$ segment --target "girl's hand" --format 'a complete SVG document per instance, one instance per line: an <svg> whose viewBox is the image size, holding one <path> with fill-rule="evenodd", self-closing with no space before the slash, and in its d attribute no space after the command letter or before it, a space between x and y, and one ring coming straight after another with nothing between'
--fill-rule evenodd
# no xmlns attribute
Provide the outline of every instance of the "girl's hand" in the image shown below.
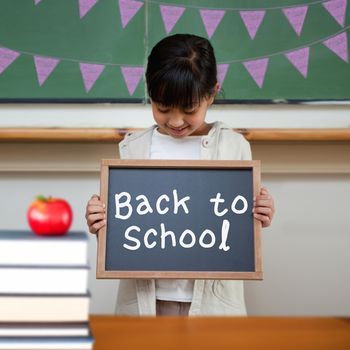
<svg viewBox="0 0 350 350"><path fill-rule="evenodd" d="M94 194L90 199L88 203L87 204L85 217L89 228L90 233L96 234L106 223L105 206L105 204L101 202L100 197L96 194Z"/></svg>
<svg viewBox="0 0 350 350"><path fill-rule="evenodd" d="M271 224L275 211L274 205L274 201L272 197L268 192L267 188L262 187L260 191L260 194L254 198L254 206L253 210L254 216L256 219L261 221L262 225L262 227L267 227Z"/></svg>

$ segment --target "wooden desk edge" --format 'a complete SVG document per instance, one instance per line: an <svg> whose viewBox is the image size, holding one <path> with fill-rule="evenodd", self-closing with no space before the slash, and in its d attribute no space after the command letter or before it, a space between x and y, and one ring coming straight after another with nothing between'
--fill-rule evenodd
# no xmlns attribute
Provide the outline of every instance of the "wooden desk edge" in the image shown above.
<svg viewBox="0 0 350 350"><path fill-rule="evenodd" d="M297 349L320 350L336 349L341 350L348 350L350 346L350 318L342 317L250 317L197 317L163 317L116 316L110 315L103 316L93 315L89 319L93 336L95 339L94 350L107 350L119 348L134 350L139 349L161 350L165 348L174 349L220 349L224 350L237 349L257 350L278 349L293 350Z"/></svg>

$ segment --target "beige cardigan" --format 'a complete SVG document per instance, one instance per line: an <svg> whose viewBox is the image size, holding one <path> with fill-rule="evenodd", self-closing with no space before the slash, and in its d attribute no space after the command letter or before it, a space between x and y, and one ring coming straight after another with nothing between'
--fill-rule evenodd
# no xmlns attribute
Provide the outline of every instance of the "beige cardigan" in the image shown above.
<svg viewBox="0 0 350 350"><path fill-rule="evenodd" d="M221 316L246 315L246 310L244 298L243 281L229 280L196 280L194 286L194 291L191 306L189 311L189 315L216 315ZM201 155L201 159L206 160L251 160L251 155L250 145L243 136L235 132L229 127L220 122L215 122L208 135L202 137ZM130 279L120 280L116 308L116 314L123 315L156 315L155 280L140 280ZM125 139L119 144L120 158L125 159L149 159L151 140L153 131L156 126L152 127L143 131L126 135Z"/></svg>

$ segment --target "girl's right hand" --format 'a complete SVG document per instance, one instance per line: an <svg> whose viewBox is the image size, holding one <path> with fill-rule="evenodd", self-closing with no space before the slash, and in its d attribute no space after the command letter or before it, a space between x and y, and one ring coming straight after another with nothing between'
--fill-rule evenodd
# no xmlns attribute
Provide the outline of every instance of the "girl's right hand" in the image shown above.
<svg viewBox="0 0 350 350"><path fill-rule="evenodd" d="M90 233L96 234L102 227L106 224L105 205L100 199L100 197L96 194L94 194L90 199L87 204L85 217L89 228Z"/></svg>

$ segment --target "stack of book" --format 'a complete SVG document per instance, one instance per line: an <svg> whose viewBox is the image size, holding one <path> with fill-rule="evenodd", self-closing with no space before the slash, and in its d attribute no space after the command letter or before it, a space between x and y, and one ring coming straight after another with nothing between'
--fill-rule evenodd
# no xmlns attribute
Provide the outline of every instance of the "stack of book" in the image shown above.
<svg viewBox="0 0 350 350"><path fill-rule="evenodd" d="M93 349L93 339L89 325L89 308L90 296L87 285L89 268L87 260L88 239L85 232L70 232L63 236L38 236L29 231L0 231L0 349Z"/></svg>

